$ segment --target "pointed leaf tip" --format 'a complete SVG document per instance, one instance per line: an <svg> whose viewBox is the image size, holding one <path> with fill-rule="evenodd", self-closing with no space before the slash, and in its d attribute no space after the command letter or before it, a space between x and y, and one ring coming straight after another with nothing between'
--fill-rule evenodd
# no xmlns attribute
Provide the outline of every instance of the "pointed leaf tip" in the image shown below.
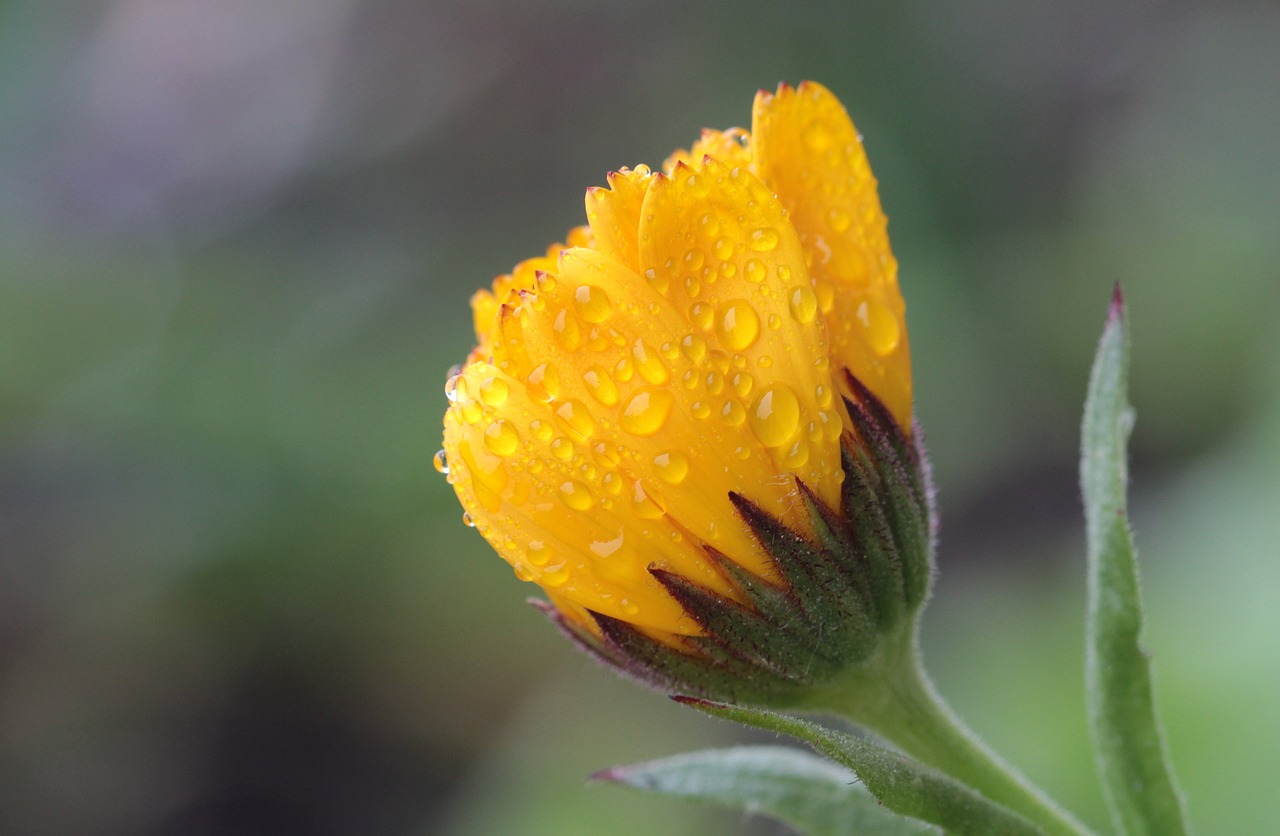
<svg viewBox="0 0 1280 836"><path fill-rule="evenodd" d="M1121 284L1118 280L1113 287L1113 291L1108 313L1108 321L1122 320L1125 314L1125 300Z"/></svg>

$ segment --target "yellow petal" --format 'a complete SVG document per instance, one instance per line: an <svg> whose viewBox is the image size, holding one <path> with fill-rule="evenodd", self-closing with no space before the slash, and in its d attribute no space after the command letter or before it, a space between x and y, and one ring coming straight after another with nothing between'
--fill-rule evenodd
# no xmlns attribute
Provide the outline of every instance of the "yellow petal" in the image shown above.
<svg viewBox="0 0 1280 836"><path fill-rule="evenodd" d="M594 238L593 248L605 255L612 257L635 272L639 271L637 241L640 210L651 176L648 166L638 166L634 169L624 168L608 175L609 188L591 187L586 194L586 212Z"/></svg>
<svg viewBox="0 0 1280 836"><path fill-rule="evenodd" d="M794 89L782 84L776 94L759 93L754 106L752 151L757 173L776 193L787 210L804 246L814 281L814 289L826 321L834 357L879 396L902 425L909 428L912 408L910 365L904 305L897 283L897 263L889 246L887 223L861 140L841 103L824 86L806 81Z"/></svg>
<svg viewBox="0 0 1280 836"><path fill-rule="evenodd" d="M750 166L752 161L749 149L750 139L749 134L741 128L732 128L725 131L704 129L699 140L687 151L683 149L677 150L664 161L663 170L668 174L672 173L677 163L681 162L698 168L704 156L713 156L729 166Z"/></svg>
<svg viewBox="0 0 1280 836"><path fill-rule="evenodd" d="M837 441L841 422L833 397L825 330L811 309L797 308L793 299L810 291L800 242L773 194L749 172L708 157L700 170L678 163L670 177L656 178L645 200L641 232L641 260L652 283L686 319L686 338L696 342L695 361L681 353L697 383L689 394L710 407L711 417L700 422L703 440L691 439L702 456L718 454L726 460L716 490L740 492L802 529L804 515L797 510L791 476L799 476L821 497L834 504L842 477Z"/></svg>
<svg viewBox="0 0 1280 836"><path fill-rule="evenodd" d="M698 629L646 570L655 563L704 584L729 589L696 543L678 531L652 503L637 504L635 482L609 449L601 453L599 441L574 432L557 416L556 406L531 397L524 382L482 362L467 366L457 387L458 395L445 417L445 450L454 486L471 521L522 579L538 583L562 600L621 619L676 634L696 634Z"/></svg>

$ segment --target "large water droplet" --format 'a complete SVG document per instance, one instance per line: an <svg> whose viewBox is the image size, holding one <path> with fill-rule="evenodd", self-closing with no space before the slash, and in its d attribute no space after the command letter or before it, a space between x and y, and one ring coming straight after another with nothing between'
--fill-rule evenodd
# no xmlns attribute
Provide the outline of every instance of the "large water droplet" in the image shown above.
<svg viewBox="0 0 1280 836"><path fill-rule="evenodd" d="M560 310L553 321L552 328L563 348L567 351L575 351L581 343L581 330L577 320L568 310Z"/></svg>
<svg viewBox="0 0 1280 836"><path fill-rule="evenodd" d="M756 341L760 330L760 317L748 301L739 299L728 302L721 309L716 325L718 334L723 344L732 350L737 351L746 349Z"/></svg>
<svg viewBox="0 0 1280 836"><path fill-rule="evenodd" d="M490 377L481 382L479 389L480 399L486 404L493 407L501 406L507 400L509 389L507 383L499 377Z"/></svg>
<svg viewBox="0 0 1280 836"><path fill-rule="evenodd" d="M444 450L438 450L433 459L433 465L437 472L448 475L450 471L446 455Z"/></svg>
<svg viewBox="0 0 1280 836"><path fill-rule="evenodd" d="M666 390L646 385L632 395L623 409L619 418L619 426L624 430L635 435L646 436L654 434L664 426L674 402L674 396Z"/></svg>
<svg viewBox="0 0 1280 836"><path fill-rule="evenodd" d="M545 362L535 367L529 374L527 378L528 390L531 396L537 400L544 402L550 402L560 395L560 377L555 368Z"/></svg>
<svg viewBox="0 0 1280 836"><path fill-rule="evenodd" d="M592 366L582 376L589 392L597 401L606 406L613 406L619 401L619 393L615 383L606 370L598 366Z"/></svg>
<svg viewBox="0 0 1280 836"><path fill-rule="evenodd" d="M748 240L752 249L761 252L767 252L776 248L779 241L779 235L775 229L768 227L763 227L752 230L749 234Z"/></svg>
<svg viewBox="0 0 1280 836"><path fill-rule="evenodd" d="M594 432L594 422L589 411L581 402L571 399L565 401L556 408L555 414L565 427L582 440L589 439Z"/></svg>
<svg viewBox="0 0 1280 836"><path fill-rule="evenodd" d="M451 403L455 403L465 397L466 391L464 377L460 374L454 374L447 379L445 386L445 393L447 398Z"/></svg>
<svg viewBox="0 0 1280 836"><path fill-rule="evenodd" d="M519 437L517 430L511 422L505 419L497 419L488 426L484 434L484 442L487 449L496 455L505 457L511 455L518 449Z"/></svg>
<svg viewBox="0 0 1280 836"><path fill-rule="evenodd" d="M612 307L610 299L603 289L589 284L584 284L577 287L574 294L574 301L577 312L586 322L597 324L606 320L612 314Z"/></svg>
<svg viewBox="0 0 1280 836"><path fill-rule="evenodd" d="M707 351L707 345L705 340L700 335L694 334L687 334L682 339L680 343L680 349L688 359L695 363L699 363L705 358Z"/></svg>
<svg viewBox="0 0 1280 836"><path fill-rule="evenodd" d="M774 383L762 390L754 401L748 417L752 431L760 442L767 447L774 448L787 443L793 436L799 424L800 414L799 402L795 394L785 383Z"/></svg>
<svg viewBox="0 0 1280 836"><path fill-rule="evenodd" d="M562 483L559 487L559 491L562 501L570 508L577 511L585 511L591 508L594 503L594 498L589 488L576 480L571 479Z"/></svg>
<svg viewBox="0 0 1280 836"><path fill-rule="evenodd" d="M572 441L564 437L557 437L551 441L549 446L552 453L556 458L565 461L572 459L576 451Z"/></svg>
<svg viewBox="0 0 1280 836"><path fill-rule="evenodd" d="M636 368L644 379L649 383L656 385L666 384L670 376L669 370L655 351L642 340L638 339L632 346L632 355L636 363Z"/></svg>
<svg viewBox="0 0 1280 836"><path fill-rule="evenodd" d="M536 567L541 567L548 564L552 556L552 551L547 547L543 541L537 540L530 540L527 545L527 559L530 564Z"/></svg>
<svg viewBox="0 0 1280 836"><path fill-rule="evenodd" d="M689 473L690 462L687 456L677 451L672 451L660 454L654 458L653 463L659 478L671 485L677 485L683 482Z"/></svg>
<svg viewBox="0 0 1280 836"><path fill-rule="evenodd" d="M888 355L898 346L900 339L900 328L896 317L888 306L876 300L864 300L857 310L856 317L861 325L864 338L873 351L880 356Z"/></svg>

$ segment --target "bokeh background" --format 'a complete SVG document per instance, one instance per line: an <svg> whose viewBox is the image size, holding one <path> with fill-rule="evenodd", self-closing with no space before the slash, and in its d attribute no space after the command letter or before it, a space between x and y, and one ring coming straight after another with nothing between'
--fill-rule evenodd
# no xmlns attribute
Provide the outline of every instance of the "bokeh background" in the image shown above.
<svg viewBox="0 0 1280 836"><path fill-rule="evenodd" d="M855 117L879 176L908 305L920 415L928 431L943 508L941 575L922 637L929 666L960 712L996 746L1095 826L1106 822L1087 753L1081 693L1083 536L1074 468L1082 391L1113 281L1124 283L1133 329L1134 507L1163 715L1195 822L1203 833L1272 833L1280 755L1280 142L1280 9L1266 2L789 3L425 2L418 0L122 0L0 3L0 832L31 834L684 834L780 831L735 815L583 784L593 769L741 739L737 732L617 679L567 647L523 600L531 593L460 519L461 508L430 462L439 445L445 371L470 349L468 295L583 220L582 191L622 164L657 163L705 126L747 125L754 90L813 77L837 91Z"/></svg>

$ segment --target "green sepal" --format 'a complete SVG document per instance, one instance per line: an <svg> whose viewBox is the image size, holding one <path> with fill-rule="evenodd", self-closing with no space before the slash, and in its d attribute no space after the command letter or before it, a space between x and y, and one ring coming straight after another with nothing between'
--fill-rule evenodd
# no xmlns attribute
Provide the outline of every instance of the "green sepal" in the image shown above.
<svg viewBox="0 0 1280 836"><path fill-rule="evenodd" d="M855 772L808 752L788 746L745 746L688 753L651 761L606 769L591 776L591 780L607 782L666 796L711 803L757 815L765 815L784 822L812 836L846 836L853 833L895 836L937 832L933 826L895 814L879 803L860 783Z"/></svg>
<svg viewBox="0 0 1280 836"><path fill-rule="evenodd" d="M961 836L1042 836L1043 831L1021 815L988 799L969 787L917 761L867 740L805 720L771 711L724 704L689 697L675 696L675 700L712 716L799 738L819 753L852 770L875 798L895 813L935 825L947 832Z"/></svg>
<svg viewBox="0 0 1280 836"><path fill-rule="evenodd" d="M1088 572L1086 635L1086 684L1089 723L1102 787L1116 828L1126 834L1178 834L1190 832L1184 801L1175 779L1155 705L1150 659L1141 644L1143 617L1136 557L1127 515L1127 443L1134 417L1127 398L1128 340L1123 300L1117 285L1091 374L1082 429L1081 481L1087 522Z"/></svg>

